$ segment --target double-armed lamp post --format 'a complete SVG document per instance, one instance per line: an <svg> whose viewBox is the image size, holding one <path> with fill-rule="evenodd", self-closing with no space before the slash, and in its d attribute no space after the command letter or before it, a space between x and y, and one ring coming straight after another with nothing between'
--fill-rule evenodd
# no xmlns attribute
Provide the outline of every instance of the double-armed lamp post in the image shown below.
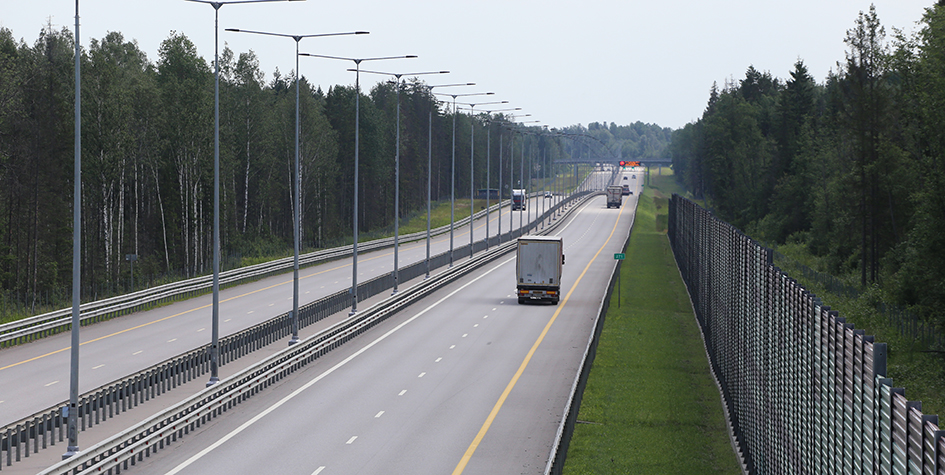
<svg viewBox="0 0 945 475"><path fill-rule="evenodd" d="M295 141L294 168L294 189L293 208L294 214L293 221L294 225L293 234L294 243L293 304L291 323L292 335L288 345L292 345L299 342L299 260L301 231L300 214L301 199L300 188L301 179L300 174L300 121L299 88L299 43L303 38L337 36L370 34L366 31L361 31L338 33L296 35L259 31L234 29L228 29L224 31L290 38L295 41Z"/></svg>
<svg viewBox="0 0 945 475"><path fill-rule="evenodd" d="M491 126L487 125L487 142L486 185L486 205L485 246L487 250L489 246L490 228L490 207L491 165L490 161L491 155ZM521 110L521 107L514 108L480 111L489 117L489 124L491 124L491 115L496 112L517 111ZM501 142L500 145L499 182L499 201L501 210ZM509 102L507 101L489 103L471 104L469 110L472 116L475 105L496 104L504 104ZM500 211L499 226L498 234L501 241L501 213ZM473 120L471 123L471 137L474 138L474 127L475 123ZM471 151L471 177L472 175L472 168L473 156ZM472 223L471 225L471 237L472 235Z"/></svg>
<svg viewBox="0 0 945 475"><path fill-rule="evenodd" d="M452 94L436 94L453 97L453 118L452 141L451 178L451 203L450 207L451 211L450 224L450 238L449 261L449 267L453 267L454 253L454 238L455 216L455 153L456 131L456 120L457 116L456 101L457 97L468 97L475 96L494 95L494 92L484 92L480 93ZM472 220L472 214L469 219Z"/></svg>
<svg viewBox="0 0 945 475"><path fill-rule="evenodd" d="M427 224L426 247L426 273L425 278L429 278L430 274L430 253L431 231L431 203L432 195L431 191L432 177L432 122L433 111L437 103L432 91L434 88L441 87L473 86L477 83L462 83L435 85L431 85L427 86L429 92L433 103L429 111L428 134L428 159L427 202Z"/></svg>
<svg viewBox="0 0 945 475"><path fill-rule="evenodd" d="M352 308L350 314L356 314L358 301L357 290L357 261L358 239L358 215L359 209L358 205L359 183L359 142L360 88L359 84L360 64L365 61L370 61L418 58L416 55L393 56L364 58L352 58L303 53L298 53L301 56L351 61L355 63L356 81L356 95L355 140L354 163L354 186L353 209L353 246L352 283L351 291L352 299Z"/></svg>
<svg viewBox="0 0 945 475"><path fill-rule="evenodd" d="M469 231L470 237L469 251L470 251L469 257L472 258L474 253L474 222L473 217L475 213L474 206L475 193L474 184L474 132L475 126L474 109L476 105L506 104L510 101L492 101L494 102L476 103L461 103L470 107L470 116L471 134L470 143L471 147L470 158L470 225ZM488 190L488 181L486 187ZM488 240L488 232L486 238Z"/></svg>
<svg viewBox="0 0 945 475"><path fill-rule="evenodd" d="M450 71L435 71L408 73L394 73L375 71L362 70L362 72L383 75L392 76L396 78L397 95L396 139L395 168L395 201L394 208L395 220L394 255L393 286L392 295L398 293L399 273L398 255L399 249L399 190L400 136L400 93L402 86L401 78L404 76L411 76L441 74L448 74ZM350 68L349 71L355 71Z"/></svg>

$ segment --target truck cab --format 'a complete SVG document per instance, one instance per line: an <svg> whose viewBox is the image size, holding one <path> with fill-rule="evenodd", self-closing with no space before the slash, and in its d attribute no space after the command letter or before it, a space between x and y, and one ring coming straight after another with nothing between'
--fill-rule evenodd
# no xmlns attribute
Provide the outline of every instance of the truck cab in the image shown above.
<svg viewBox="0 0 945 475"><path fill-rule="evenodd" d="M512 189L512 201L511 210L527 210L527 203L526 194L524 189Z"/></svg>

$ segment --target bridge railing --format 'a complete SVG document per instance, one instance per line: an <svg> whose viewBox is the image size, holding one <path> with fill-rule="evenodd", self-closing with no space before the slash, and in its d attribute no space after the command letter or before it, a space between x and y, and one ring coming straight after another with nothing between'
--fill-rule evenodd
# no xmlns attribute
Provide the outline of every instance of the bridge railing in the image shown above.
<svg viewBox="0 0 945 475"><path fill-rule="evenodd" d="M847 474L945 474L945 433L938 428L938 416L922 414L920 402L908 401L903 388L894 388L886 375L886 344L876 342L772 264L772 252L689 200L674 194L669 207L669 235L679 268L688 288L714 373L720 385L734 436L749 473L784 474L842 473Z"/></svg>

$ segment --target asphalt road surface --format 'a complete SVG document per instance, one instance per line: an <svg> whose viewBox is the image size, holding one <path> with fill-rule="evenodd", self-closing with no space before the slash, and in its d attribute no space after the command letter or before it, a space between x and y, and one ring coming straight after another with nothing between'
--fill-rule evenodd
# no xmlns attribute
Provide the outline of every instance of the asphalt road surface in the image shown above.
<svg viewBox="0 0 945 475"><path fill-rule="evenodd" d="M233 473L333 474L448 473L487 474L542 473L597 312L614 264L613 253L622 252L639 189L618 209L607 209L604 196L589 201L558 234L564 238L566 258L562 290L564 297L559 305L519 305L514 295L514 252L484 267L480 271L450 285L216 419L130 469L133 473L184 474Z"/></svg>

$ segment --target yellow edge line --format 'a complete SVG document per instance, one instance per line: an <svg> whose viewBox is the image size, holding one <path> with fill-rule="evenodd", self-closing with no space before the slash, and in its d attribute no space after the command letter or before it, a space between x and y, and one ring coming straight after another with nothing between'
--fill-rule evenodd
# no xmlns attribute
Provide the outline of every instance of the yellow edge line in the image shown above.
<svg viewBox="0 0 945 475"><path fill-rule="evenodd" d="M528 352L523 361L494 406L484 423L451 475L460 475L463 471L489 429L495 418L512 390L528 365L530 360L573 293L588 270L609 242L616 230L625 207L621 207L620 213L610 234L605 242L581 273L565 297Z"/></svg>

